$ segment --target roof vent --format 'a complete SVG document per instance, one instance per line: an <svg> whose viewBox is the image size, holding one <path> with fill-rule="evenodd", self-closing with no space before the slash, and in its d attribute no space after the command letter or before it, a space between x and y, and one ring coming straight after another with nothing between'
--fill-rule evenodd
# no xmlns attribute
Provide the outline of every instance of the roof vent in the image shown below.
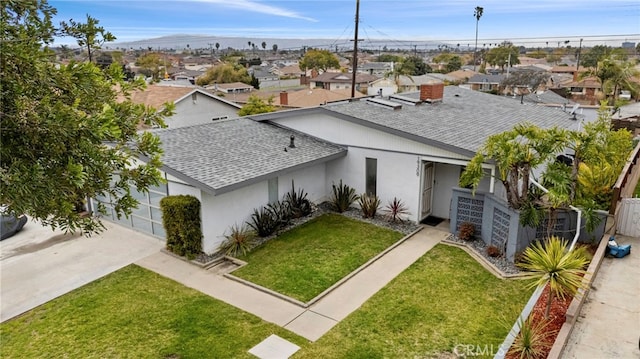
<svg viewBox="0 0 640 359"><path fill-rule="evenodd" d="M390 101L377 98L367 98L365 102L376 106L383 107L388 109L397 110L402 108L402 105L395 102Z"/></svg>
<svg viewBox="0 0 640 359"><path fill-rule="evenodd" d="M294 142L295 140L295 136L293 135L290 136L290 141L289 148L294 148L296 147Z"/></svg>
<svg viewBox="0 0 640 359"><path fill-rule="evenodd" d="M389 100L391 100L405 104L409 105L414 106L422 104L422 100L417 99L396 94L395 94L389 96Z"/></svg>

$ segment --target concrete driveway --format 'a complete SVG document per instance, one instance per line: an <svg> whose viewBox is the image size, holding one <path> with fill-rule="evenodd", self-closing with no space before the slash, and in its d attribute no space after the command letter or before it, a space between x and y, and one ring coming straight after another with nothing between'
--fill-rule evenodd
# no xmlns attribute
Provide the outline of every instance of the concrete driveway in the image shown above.
<svg viewBox="0 0 640 359"><path fill-rule="evenodd" d="M164 241L105 221L106 230L89 238L81 235L67 235L59 231L54 231L30 220L20 232L12 237L0 242L0 323L25 312L143 258L159 251L164 245Z"/></svg>

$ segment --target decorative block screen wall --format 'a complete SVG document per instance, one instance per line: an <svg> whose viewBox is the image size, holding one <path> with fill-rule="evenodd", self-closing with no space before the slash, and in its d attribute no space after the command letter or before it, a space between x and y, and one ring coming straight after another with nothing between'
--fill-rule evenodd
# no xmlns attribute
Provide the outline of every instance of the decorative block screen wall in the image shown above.
<svg viewBox="0 0 640 359"><path fill-rule="evenodd" d="M499 208L495 207L493 213L492 223L491 240L491 244L497 247L502 249L507 242L509 238L510 214L502 211Z"/></svg>
<svg viewBox="0 0 640 359"><path fill-rule="evenodd" d="M458 197L457 206L456 234L459 229L461 224L465 222L469 222L474 224L476 228L476 233L481 233L482 229L483 210L484 204L484 200L480 199L471 198L465 197Z"/></svg>
<svg viewBox="0 0 640 359"><path fill-rule="evenodd" d="M575 234L575 228L568 230L566 222L567 218L557 218L551 231L551 235L557 236L566 239L571 239ZM549 218L544 218L541 223L536 229L536 239L543 239L549 237L549 233L548 229L549 223Z"/></svg>

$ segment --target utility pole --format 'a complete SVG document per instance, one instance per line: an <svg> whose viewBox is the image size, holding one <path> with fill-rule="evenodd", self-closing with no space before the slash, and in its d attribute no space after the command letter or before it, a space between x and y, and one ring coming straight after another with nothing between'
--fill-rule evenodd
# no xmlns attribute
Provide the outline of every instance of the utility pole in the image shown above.
<svg viewBox="0 0 640 359"><path fill-rule="evenodd" d="M356 6L355 25L354 48L353 52L352 71L352 79L351 94L351 98L355 97L356 74L357 72L357 52L358 34L359 12L359 4L360 0L356 0Z"/></svg>

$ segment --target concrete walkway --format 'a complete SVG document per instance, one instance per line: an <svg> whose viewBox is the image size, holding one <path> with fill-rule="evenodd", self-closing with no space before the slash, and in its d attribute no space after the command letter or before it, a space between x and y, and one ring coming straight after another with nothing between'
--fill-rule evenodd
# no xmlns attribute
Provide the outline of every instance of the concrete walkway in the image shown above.
<svg viewBox="0 0 640 359"><path fill-rule="evenodd" d="M0 242L0 321L5 321L95 280L160 250L164 244L162 240L104 221L107 230L91 237L85 237L81 235L67 235L59 231L54 231L30 220L21 231L12 237Z"/></svg>
<svg viewBox="0 0 640 359"><path fill-rule="evenodd" d="M159 252L137 261L136 264L179 282L255 315L265 320L279 325L312 341L316 341L340 321L346 317L434 246L450 234L431 227L426 227L390 251L308 308L304 308L256 289L226 278L219 273L202 269L166 254Z"/></svg>
<svg viewBox="0 0 640 359"><path fill-rule="evenodd" d="M605 257L597 274L586 301L577 320L562 357L568 359L597 358L640 358L639 342L640 338L640 271L640 238L625 237L616 235L616 243L621 244L632 244L631 254L621 259Z"/></svg>

